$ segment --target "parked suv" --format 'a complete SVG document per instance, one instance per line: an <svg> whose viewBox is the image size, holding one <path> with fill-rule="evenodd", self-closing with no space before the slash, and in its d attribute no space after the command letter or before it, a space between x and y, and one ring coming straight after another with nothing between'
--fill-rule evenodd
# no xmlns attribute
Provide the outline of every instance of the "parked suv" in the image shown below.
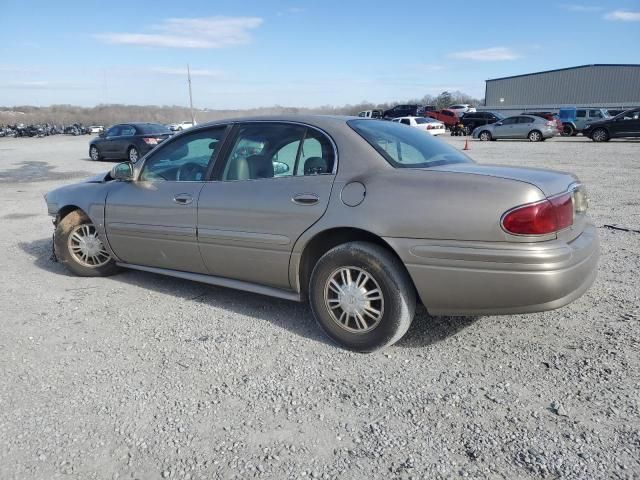
<svg viewBox="0 0 640 480"><path fill-rule="evenodd" d="M479 126L495 123L505 118L501 114L497 113L489 112L467 112L461 117L461 121L464 127L468 133L474 132L472 131Z"/></svg>
<svg viewBox="0 0 640 480"><path fill-rule="evenodd" d="M405 104L401 105L397 105L391 109L383 111L383 117L386 118L411 117L418 116L422 116L424 112L424 107L420 105L414 104Z"/></svg>
<svg viewBox="0 0 640 480"><path fill-rule="evenodd" d="M455 112L458 117L461 117L464 113L471 112L476 112L476 108L468 104L456 104L448 107L448 110L451 110Z"/></svg>
<svg viewBox="0 0 640 480"><path fill-rule="evenodd" d="M559 117L562 122L563 126L562 134L565 136L573 136L580 132L584 129L586 124L590 124L594 122L610 118L609 112L605 109L599 108L562 108L559 112Z"/></svg>
<svg viewBox="0 0 640 480"><path fill-rule="evenodd" d="M382 118L383 114L382 110L377 110L373 109L375 110L368 110L362 111L357 114L358 117L365 118L370 118L377 119Z"/></svg>
<svg viewBox="0 0 640 480"><path fill-rule="evenodd" d="M610 140L611 138L640 137L640 108L636 108L624 112L614 117L585 125L583 134L596 142L601 142Z"/></svg>

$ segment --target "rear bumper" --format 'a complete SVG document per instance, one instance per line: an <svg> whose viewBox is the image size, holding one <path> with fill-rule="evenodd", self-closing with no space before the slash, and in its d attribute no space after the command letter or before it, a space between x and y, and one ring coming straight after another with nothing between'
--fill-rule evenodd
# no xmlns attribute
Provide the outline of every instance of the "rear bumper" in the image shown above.
<svg viewBox="0 0 640 480"><path fill-rule="evenodd" d="M579 298L595 280L599 255L599 245L596 228L589 224L582 234L569 243L559 240L545 242L521 244L499 243L441 242L410 239L385 238L403 260L413 280L421 300L431 315L477 315L529 313L559 308Z"/></svg>

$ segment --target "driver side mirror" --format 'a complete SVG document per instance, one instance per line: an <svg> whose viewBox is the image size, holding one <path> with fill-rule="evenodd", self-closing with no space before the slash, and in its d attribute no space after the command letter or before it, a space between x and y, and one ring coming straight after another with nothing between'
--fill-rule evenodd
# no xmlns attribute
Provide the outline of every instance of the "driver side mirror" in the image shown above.
<svg viewBox="0 0 640 480"><path fill-rule="evenodd" d="M133 178L133 167L132 163L128 162L124 162L116 165L111 169L110 174L111 178L115 180L127 181L131 181Z"/></svg>
<svg viewBox="0 0 640 480"><path fill-rule="evenodd" d="M106 132L104 131L100 131L102 132L99 132L98 136L101 138L105 138L106 136Z"/></svg>

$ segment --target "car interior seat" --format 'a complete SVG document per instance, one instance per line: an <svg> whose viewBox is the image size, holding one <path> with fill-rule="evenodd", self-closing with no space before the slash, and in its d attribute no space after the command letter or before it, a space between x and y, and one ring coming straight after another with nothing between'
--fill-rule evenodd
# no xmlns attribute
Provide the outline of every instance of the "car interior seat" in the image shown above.
<svg viewBox="0 0 640 480"><path fill-rule="evenodd" d="M322 174L329 173L327 161L321 157L310 157L305 160L304 167L304 175L317 175Z"/></svg>

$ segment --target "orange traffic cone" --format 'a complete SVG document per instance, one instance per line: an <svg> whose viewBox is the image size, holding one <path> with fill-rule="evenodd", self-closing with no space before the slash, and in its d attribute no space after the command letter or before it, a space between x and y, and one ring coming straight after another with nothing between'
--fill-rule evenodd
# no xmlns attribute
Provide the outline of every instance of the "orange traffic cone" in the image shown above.
<svg viewBox="0 0 640 480"><path fill-rule="evenodd" d="M468 137L466 137L465 140L465 144L463 150L470 150L470 148L468 142Z"/></svg>

